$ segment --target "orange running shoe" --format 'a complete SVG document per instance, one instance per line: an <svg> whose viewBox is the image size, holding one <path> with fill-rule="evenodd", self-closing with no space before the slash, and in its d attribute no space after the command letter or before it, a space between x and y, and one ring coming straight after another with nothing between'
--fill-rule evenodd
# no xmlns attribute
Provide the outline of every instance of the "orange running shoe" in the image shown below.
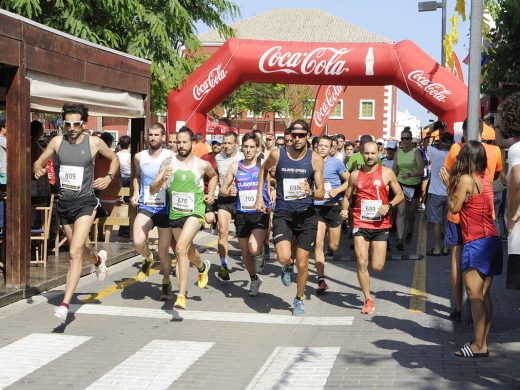
<svg viewBox="0 0 520 390"><path fill-rule="evenodd" d="M366 298L364 307L361 309L361 313L364 314L372 314L375 310L374 304L373 300L369 299L367 299Z"/></svg>

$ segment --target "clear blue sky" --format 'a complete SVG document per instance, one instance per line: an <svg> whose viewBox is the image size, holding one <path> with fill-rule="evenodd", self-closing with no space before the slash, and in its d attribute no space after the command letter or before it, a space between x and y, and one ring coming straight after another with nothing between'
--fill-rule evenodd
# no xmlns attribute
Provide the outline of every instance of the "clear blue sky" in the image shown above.
<svg viewBox="0 0 520 390"><path fill-rule="evenodd" d="M235 0L241 10L241 18L244 19L274 8L318 8L366 29L397 42L408 38L439 62L441 57L441 38L442 16L441 8L433 12L418 12L417 0L323 0L319 1L303 0ZM420 118L423 126L427 124L430 117L425 108L418 104L404 93L399 92L398 103L398 110L403 112L406 108L414 115ZM469 39L469 17L470 1L466 1L466 6L468 18L465 22L460 21L459 28L459 44L453 49L461 61L468 55ZM447 32L452 28L449 20L454 13L456 0L447 0ZM462 64L466 84L468 67ZM199 24L199 32L207 31L207 27Z"/></svg>

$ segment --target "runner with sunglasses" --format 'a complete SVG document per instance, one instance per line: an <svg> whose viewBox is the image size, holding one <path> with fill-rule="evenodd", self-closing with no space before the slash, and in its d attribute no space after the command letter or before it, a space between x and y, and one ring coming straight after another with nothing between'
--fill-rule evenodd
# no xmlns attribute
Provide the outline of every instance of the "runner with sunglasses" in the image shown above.
<svg viewBox="0 0 520 390"><path fill-rule="evenodd" d="M259 172L257 196L255 206L258 211L265 212L265 205L262 194L264 183L271 168L275 168L276 190L276 201L273 220L273 239L278 260L284 267L281 277L284 286L290 286L294 278L291 243L294 236L296 248L295 253L298 272L297 279L297 292L293 304L293 316L304 316L303 298L308 276L308 264L309 254L314 248L316 238L318 217L313 203L314 199L320 200L324 198L323 159L309 148L310 127L304 120L296 120L289 128L293 144L277 150L272 150Z"/></svg>
<svg viewBox="0 0 520 390"><path fill-rule="evenodd" d="M83 124L88 121L88 108L81 104L64 104L62 111L62 117L66 134L54 137L45 150L32 167L36 180L47 173L46 167L48 160L57 155L60 168L59 172L60 184L56 209L69 244L70 261L63 301L55 310L54 316L62 323L66 323L69 305L81 275L83 255L86 251L86 256L95 268L95 274L99 280L104 280L107 275L106 260L108 252L101 250L96 254L85 245L100 202L94 194L94 189L103 190L110 184L115 175L119 170L119 161L116 155L105 143L101 138L89 136L84 130ZM110 160L110 167L107 175L94 180L94 160L98 153Z"/></svg>

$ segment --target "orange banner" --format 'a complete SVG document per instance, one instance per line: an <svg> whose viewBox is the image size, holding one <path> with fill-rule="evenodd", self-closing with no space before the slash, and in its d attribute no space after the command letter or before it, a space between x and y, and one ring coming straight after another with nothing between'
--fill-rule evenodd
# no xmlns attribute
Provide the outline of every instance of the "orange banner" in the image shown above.
<svg viewBox="0 0 520 390"><path fill-rule="evenodd" d="M330 85L326 86L322 84L318 90L313 111L311 126L311 133L317 136L321 135L325 126L326 125L331 114L334 110L343 94L347 86Z"/></svg>
<svg viewBox="0 0 520 390"><path fill-rule="evenodd" d="M454 68L452 72L453 75L457 77L460 81L464 82L464 77L459 59L455 52L453 52Z"/></svg>

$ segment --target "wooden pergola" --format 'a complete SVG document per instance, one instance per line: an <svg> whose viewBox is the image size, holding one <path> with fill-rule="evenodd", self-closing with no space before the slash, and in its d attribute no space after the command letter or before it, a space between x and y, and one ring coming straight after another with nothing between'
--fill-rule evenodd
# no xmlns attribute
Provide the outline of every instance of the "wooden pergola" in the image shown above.
<svg viewBox="0 0 520 390"><path fill-rule="evenodd" d="M86 103L91 111L108 116L121 116L131 118L132 153L142 145L144 131L150 119L150 62L136 57L97 45L36 23L0 9L0 109L5 107L6 115L7 141L7 194L5 230L6 246L6 288L22 289L28 287L30 280L30 230L31 202L30 185L32 170L30 163L30 113L32 108L60 112L64 102L73 101ZM120 93L141 107L119 105L117 97L113 105L107 106L103 93L107 91L116 95ZM33 79L50 81L50 85L44 83L43 94L39 91L38 96L32 95ZM65 90L60 97L52 94L52 83ZM84 88L88 103L78 99L77 92ZM67 95L67 87L76 92L71 100ZM45 96L46 84L49 93L50 97Z"/></svg>

